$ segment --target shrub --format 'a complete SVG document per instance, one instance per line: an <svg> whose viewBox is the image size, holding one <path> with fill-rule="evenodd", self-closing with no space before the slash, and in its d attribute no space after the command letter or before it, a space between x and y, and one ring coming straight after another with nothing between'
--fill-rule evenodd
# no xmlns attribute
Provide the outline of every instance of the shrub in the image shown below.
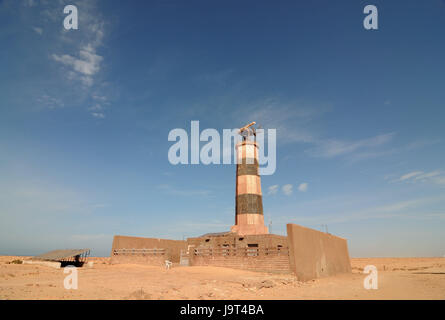
<svg viewBox="0 0 445 320"><path fill-rule="evenodd" d="M13 264L21 264L24 262L21 260L18 259L14 260L8 263Z"/></svg>

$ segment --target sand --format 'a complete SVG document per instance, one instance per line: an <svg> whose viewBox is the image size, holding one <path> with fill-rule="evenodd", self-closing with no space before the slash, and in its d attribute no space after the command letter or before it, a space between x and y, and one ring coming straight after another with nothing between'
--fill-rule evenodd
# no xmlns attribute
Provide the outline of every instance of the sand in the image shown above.
<svg viewBox="0 0 445 320"><path fill-rule="evenodd" d="M90 258L94 263L93 267L78 268L78 290L66 290L63 283L66 276L63 269L57 269L45 266L22 264L9 264L15 259L26 259L26 257L0 256L0 299L154 299L263 299L445 299L445 258L353 258L351 262L353 270L352 274L346 274L299 283L292 274L274 274L262 273L218 267L186 267L176 266L169 270L161 267L132 264L110 265L109 258ZM365 290L363 284L366 275L362 273L364 266L372 264L378 268L378 290Z"/></svg>

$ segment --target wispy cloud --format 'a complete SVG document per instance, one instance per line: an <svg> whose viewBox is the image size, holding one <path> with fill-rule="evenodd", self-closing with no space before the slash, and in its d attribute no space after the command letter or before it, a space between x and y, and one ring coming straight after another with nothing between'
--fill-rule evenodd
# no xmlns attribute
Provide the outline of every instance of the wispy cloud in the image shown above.
<svg viewBox="0 0 445 320"><path fill-rule="evenodd" d="M419 175L415 177L414 178L415 181L420 180L428 180L432 178L436 177L442 174L440 171L436 170L436 171L426 173Z"/></svg>
<svg viewBox="0 0 445 320"><path fill-rule="evenodd" d="M401 176L397 178L390 181L392 183L396 182L417 183L421 182L426 183L431 183L439 185L445 185L445 173L439 170L435 170L435 171L428 172L420 171L414 171L404 174Z"/></svg>
<svg viewBox="0 0 445 320"><path fill-rule="evenodd" d="M425 139L423 140L416 140L406 145L397 147L391 147L388 142L388 148L383 149L371 148L362 149L356 152L349 154L348 159L350 162L354 162L362 160L375 158L380 157L385 157L406 152L410 152L425 147L436 144L442 141L439 139Z"/></svg>
<svg viewBox="0 0 445 320"><path fill-rule="evenodd" d="M33 27L33 29L37 34L42 35L43 33L43 29L39 27Z"/></svg>
<svg viewBox="0 0 445 320"><path fill-rule="evenodd" d="M267 195L272 195L277 194L279 186L277 185L273 185L269 187L268 186L268 190Z"/></svg>
<svg viewBox="0 0 445 320"><path fill-rule="evenodd" d="M277 134L278 142L283 143L302 143L306 145L311 145L305 151L309 156L323 158L332 158L346 155L353 161L382 156L392 153L393 149L387 150L381 150L381 147L388 145L395 136L394 132L383 133L363 139L353 140L348 140L323 137L320 132L314 131L314 121L326 113L333 110L332 105L326 103L322 104L313 103L309 103L297 100L287 102L275 97L276 98L267 98L257 101L245 107L249 119L253 119L259 124L265 128L272 128L277 129Z"/></svg>
<svg viewBox="0 0 445 320"><path fill-rule="evenodd" d="M399 181L403 181L411 178L421 174L424 172L421 171L414 171L416 172L411 172L401 176L399 179Z"/></svg>
<svg viewBox="0 0 445 320"><path fill-rule="evenodd" d="M298 190L301 192L306 192L308 189L308 183L302 183L298 186Z"/></svg>
<svg viewBox="0 0 445 320"><path fill-rule="evenodd" d="M55 61L59 62L68 67L72 69L68 74L71 79L79 79L84 85L89 87L93 85L93 77L100 69L100 64L103 59L103 57L96 54L95 50L90 43L82 48L79 52L79 58L74 57L70 55L66 54L61 55L53 54L52 57Z"/></svg>
<svg viewBox="0 0 445 320"><path fill-rule="evenodd" d="M414 150L425 147L437 144L441 142L443 140L435 138L437 139L419 139L412 142L408 144L405 148L405 150L409 151Z"/></svg>
<svg viewBox="0 0 445 320"><path fill-rule="evenodd" d="M44 105L48 108L51 109L59 108L64 107L64 102L60 99L59 99L45 94L38 98L37 97L37 101Z"/></svg>
<svg viewBox="0 0 445 320"><path fill-rule="evenodd" d="M103 42L105 37L105 21L101 16L97 1L87 1L83 0L74 2L78 7L84 8L79 14L79 30L66 30L61 28L58 40L63 45L49 55L51 60L61 67L64 77L71 83L80 83L80 87L83 91L83 95L87 96L93 103L87 109L93 117L101 119L105 118L105 112L109 102L105 94L100 93L103 83L101 73L104 56L98 52L104 48ZM60 13L56 14L55 10L53 6L47 6L44 11L49 18Z"/></svg>
<svg viewBox="0 0 445 320"><path fill-rule="evenodd" d="M288 196L292 194L293 192L293 185L291 184L285 184L287 185L283 185L282 190L284 194Z"/></svg>
<svg viewBox="0 0 445 320"><path fill-rule="evenodd" d="M37 74L31 74L30 79L26 79L21 83L23 95L32 97L34 103L30 105L29 109L37 110L54 109L61 106L68 107L84 107L91 116L97 118L104 119L111 102L112 98L116 93L116 88L111 88L115 83L106 80L106 75L103 67L107 61L106 42L107 36L114 26L109 23L108 17L104 17L102 10L103 6L99 0L75 0L71 1L59 0L55 1L41 0L23 0L17 1L7 0L0 3L1 9L16 17L14 24L9 28L13 30L24 26L36 36L42 36L35 45L36 49L29 56L34 63L45 64L45 69L49 71L45 75ZM63 21L66 15L63 11L66 4L76 5L78 9L78 30L64 30ZM101 110L89 108L100 106ZM42 97L43 91L48 97ZM49 97L58 100L50 101ZM41 81L35 82L38 77ZM21 14L17 15L18 10Z"/></svg>
<svg viewBox="0 0 445 320"><path fill-rule="evenodd" d="M309 128L309 124L313 119L330 110L331 106L327 104L321 104L317 105L297 100L284 102L278 98L266 98L261 100L253 102L252 104L245 107L249 119L253 119L264 128L273 128L277 130L277 134L280 142L287 143L293 143L297 142L304 143L311 143L317 140L316 135Z"/></svg>
<svg viewBox="0 0 445 320"><path fill-rule="evenodd" d="M276 220L281 221L286 223L290 221L301 223L316 225L323 223L343 223L355 221L374 219L387 219L396 218L419 219L445 219L445 212L433 212L429 209L422 209L426 206L436 203L445 201L445 195L439 195L441 196L427 197L389 203L384 205L368 208L362 208L353 212L345 213L327 212L325 214L306 216L302 215L292 216L286 216L276 217Z"/></svg>
<svg viewBox="0 0 445 320"><path fill-rule="evenodd" d="M387 134L382 134L369 138L353 141L346 141L335 139L330 139L317 141L315 147L307 150L309 154L315 157L319 157L330 158L338 156L352 153L356 151L365 149L366 148L373 148L384 145L392 140L394 136L394 133L385 133Z"/></svg>
<svg viewBox="0 0 445 320"><path fill-rule="evenodd" d="M286 184L282 186L281 189L284 195L289 196L293 193L293 185L291 184ZM269 187L268 186L268 190L267 195L274 195L278 193L279 189L279 185L273 185ZM302 192L306 192L308 187L308 184L306 183L301 183L298 187L298 191Z"/></svg>
<svg viewBox="0 0 445 320"><path fill-rule="evenodd" d="M101 119L105 118L105 114L100 112L93 112L91 113L93 117Z"/></svg>
<svg viewBox="0 0 445 320"><path fill-rule="evenodd" d="M66 47L66 50L75 52L61 53L53 53L51 56L52 59L66 67L69 71L67 74L70 80L77 80L87 87L91 87L94 83L94 77L100 70L103 57L96 52L103 46L104 32L105 24L99 13L96 1L78 1L77 6L84 8L79 16L79 30L71 31L62 28L60 38L68 45L72 44L72 48ZM72 42L73 35L80 37L78 42Z"/></svg>

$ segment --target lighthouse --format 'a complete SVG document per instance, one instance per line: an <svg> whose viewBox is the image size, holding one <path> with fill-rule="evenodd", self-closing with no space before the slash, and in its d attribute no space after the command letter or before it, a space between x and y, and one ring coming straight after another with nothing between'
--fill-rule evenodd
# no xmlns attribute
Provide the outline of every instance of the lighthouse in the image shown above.
<svg viewBox="0 0 445 320"><path fill-rule="evenodd" d="M236 175L236 206L235 225L231 227L231 231L241 235L250 235L269 234L268 229L264 223L261 186L261 181L259 171L258 150L259 146L256 140L256 134L254 126L256 122L252 122L239 130L243 140L236 145L237 162Z"/></svg>

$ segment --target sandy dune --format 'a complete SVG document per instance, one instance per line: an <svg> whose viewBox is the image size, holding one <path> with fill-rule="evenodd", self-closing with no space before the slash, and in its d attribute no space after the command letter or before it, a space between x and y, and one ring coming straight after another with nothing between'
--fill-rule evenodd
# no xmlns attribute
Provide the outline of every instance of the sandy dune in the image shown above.
<svg viewBox="0 0 445 320"><path fill-rule="evenodd" d="M175 267L169 270L159 267L140 265L109 265L109 258L90 258L95 263L92 268L78 268L78 290L64 290L63 281L66 276L62 269L56 269L44 266L21 264L8 264L15 259L26 259L23 257L1 256L0 261L0 299L445 299L445 258L352 258L353 273L306 282L299 282L291 275L261 273L217 267ZM363 267L370 264L375 265L378 270L378 290L365 290L363 284L365 276L362 272Z"/></svg>

